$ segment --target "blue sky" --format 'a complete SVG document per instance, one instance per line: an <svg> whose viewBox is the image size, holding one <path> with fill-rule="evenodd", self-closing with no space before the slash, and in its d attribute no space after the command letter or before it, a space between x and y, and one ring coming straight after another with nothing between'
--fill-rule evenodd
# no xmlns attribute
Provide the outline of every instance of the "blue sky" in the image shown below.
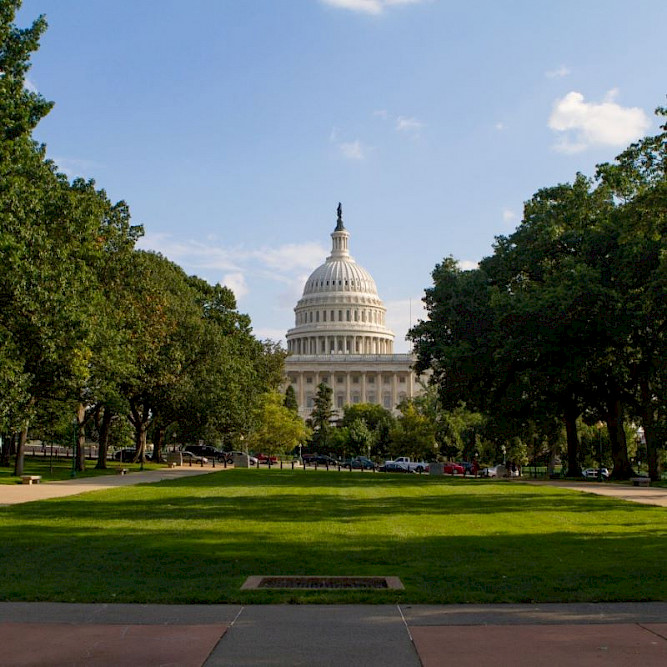
<svg viewBox="0 0 667 667"><path fill-rule="evenodd" d="M613 159L632 140L658 130L653 108L664 103L667 90L667 3L662 0L559 0L555 3L524 0L191 0L25 0L16 22L24 26L42 12L50 24L29 73L29 84L57 104L35 133L65 174L95 179L114 201L124 199L147 234L139 246L159 251L191 273L233 287L241 310L251 316L256 335L279 340L293 323L293 310L308 274L326 258L340 200L354 258L374 276L400 351L408 351L403 335L420 314L420 301L435 264L450 254L469 267L491 252L494 236L510 233L519 222L523 204L537 189L573 179L577 171L592 175L597 163Z"/></svg>

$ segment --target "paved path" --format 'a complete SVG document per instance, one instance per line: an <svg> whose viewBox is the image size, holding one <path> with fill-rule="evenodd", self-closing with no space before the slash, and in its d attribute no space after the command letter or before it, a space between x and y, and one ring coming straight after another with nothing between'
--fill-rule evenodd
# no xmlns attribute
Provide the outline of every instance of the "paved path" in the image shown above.
<svg viewBox="0 0 667 667"><path fill-rule="evenodd" d="M115 474L34 484L0 484L0 506L74 495L85 492L101 490L117 487L168 480L220 471L221 468L203 468L195 466L170 468L139 472L131 472L125 475Z"/></svg>
<svg viewBox="0 0 667 667"><path fill-rule="evenodd" d="M160 665L192 667L238 665L273 665L415 667L506 665L517 666L622 666L663 667L667 662L667 603L590 604L402 606L386 605L260 605L243 607L236 605L133 605L35 603L0 603L0 640L2 665L79 665L83 666Z"/></svg>
<svg viewBox="0 0 667 667"><path fill-rule="evenodd" d="M667 507L667 488L657 487L636 487L625 484L609 482L598 482L557 480L541 481L524 479L522 480L531 484L542 485L548 485L578 491L611 497L638 503Z"/></svg>

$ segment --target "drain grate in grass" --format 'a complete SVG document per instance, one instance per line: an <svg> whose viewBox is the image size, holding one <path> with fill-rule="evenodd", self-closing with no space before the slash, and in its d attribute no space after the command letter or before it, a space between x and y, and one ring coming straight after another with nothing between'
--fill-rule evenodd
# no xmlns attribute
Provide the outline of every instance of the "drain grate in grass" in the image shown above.
<svg viewBox="0 0 667 667"><path fill-rule="evenodd" d="M335 576L249 576L240 589L245 590L268 589L366 589L390 589L397 590L405 588L398 577L369 577Z"/></svg>

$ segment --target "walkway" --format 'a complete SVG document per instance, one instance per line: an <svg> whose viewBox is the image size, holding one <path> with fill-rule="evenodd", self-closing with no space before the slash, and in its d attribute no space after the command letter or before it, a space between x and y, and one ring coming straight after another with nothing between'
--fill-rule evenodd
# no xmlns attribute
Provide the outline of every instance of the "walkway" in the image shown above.
<svg viewBox="0 0 667 667"><path fill-rule="evenodd" d="M523 478L521 480L531 484L555 486L561 488L611 497L637 503L667 507L667 488L659 487L636 487L626 484L606 482L554 480L542 481Z"/></svg>
<svg viewBox="0 0 667 667"><path fill-rule="evenodd" d="M220 471L221 467L215 469L211 467L203 468L196 466L188 467L183 466L170 469L166 468L156 470L131 472L125 475L115 474L101 476L80 478L35 484L0 484L0 506L74 495L84 492L102 490L116 487L170 480Z"/></svg>
<svg viewBox="0 0 667 667"><path fill-rule="evenodd" d="M378 605L313 606L303 605L262 605L243 607L236 605L126 605L34 603L0 603L0 641L3 665L159 666L212 667L231 665L273 665L415 667L507 665L518 666L623 666L661 667L667 663L667 603L587 604L406 606Z"/></svg>

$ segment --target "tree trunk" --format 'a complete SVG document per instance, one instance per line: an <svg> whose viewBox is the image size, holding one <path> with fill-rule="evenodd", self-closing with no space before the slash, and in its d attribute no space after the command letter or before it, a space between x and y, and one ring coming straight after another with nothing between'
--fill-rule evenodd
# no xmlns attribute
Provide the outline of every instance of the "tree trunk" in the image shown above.
<svg viewBox="0 0 667 667"><path fill-rule="evenodd" d="M640 411L646 444L649 475L652 481L661 481L661 473L658 452L658 437L656 429L655 416L655 407L653 403L653 397L648 379L644 376L639 379L640 395Z"/></svg>
<svg viewBox="0 0 667 667"><path fill-rule="evenodd" d="M611 451L613 463L613 470L611 475L612 479L625 480L629 479L635 475L628 458L627 445L623 420L623 407L619 398L611 398L607 404L607 409L606 420L611 446Z"/></svg>
<svg viewBox="0 0 667 667"><path fill-rule="evenodd" d="M28 427L27 420L20 432L18 442L15 460L14 475L17 476L21 476L24 471L24 460L25 446L27 441Z"/></svg>
<svg viewBox="0 0 667 667"><path fill-rule="evenodd" d="M567 473L568 477L581 477L581 470L578 459L578 455L580 446L576 421L579 415L579 410L573 407L568 407L565 411L564 419L565 423L567 440Z"/></svg>
<svg viewBox="0 0 667 667"><path fill-rule="evenodd" d="M144 405L131 405L131 418L130 420L134 427L135 431L135 455L133 461L138 461L145 462L145 456L147 432L151 419L150 409Z"/></svg>
<svg viewBox="0 0 667 667"><path fill-rule="evenodd" d="M109 434L113 413L108 407L102 407L102 419L99 428L98 456L97 459L96 469L106 469L107 467L106 462L107 458Z"/></svg>
<svg viewBox="0 0 667 667"><path fill-rule="evenodd" d="M77 405L76 418L76 432L75 434L77 447L76 458L76 471L85 471L85 434L86 412L85 405L81 403Z"/></svg>
<svg viewBox="0 0 667 667"><path fill-rule="evenodd" d="M164 461L162 454L164 446L166 431L166 427L162 426L158 426L153 428L153 452L152 461L155 463L163 463Z"/></svg>

